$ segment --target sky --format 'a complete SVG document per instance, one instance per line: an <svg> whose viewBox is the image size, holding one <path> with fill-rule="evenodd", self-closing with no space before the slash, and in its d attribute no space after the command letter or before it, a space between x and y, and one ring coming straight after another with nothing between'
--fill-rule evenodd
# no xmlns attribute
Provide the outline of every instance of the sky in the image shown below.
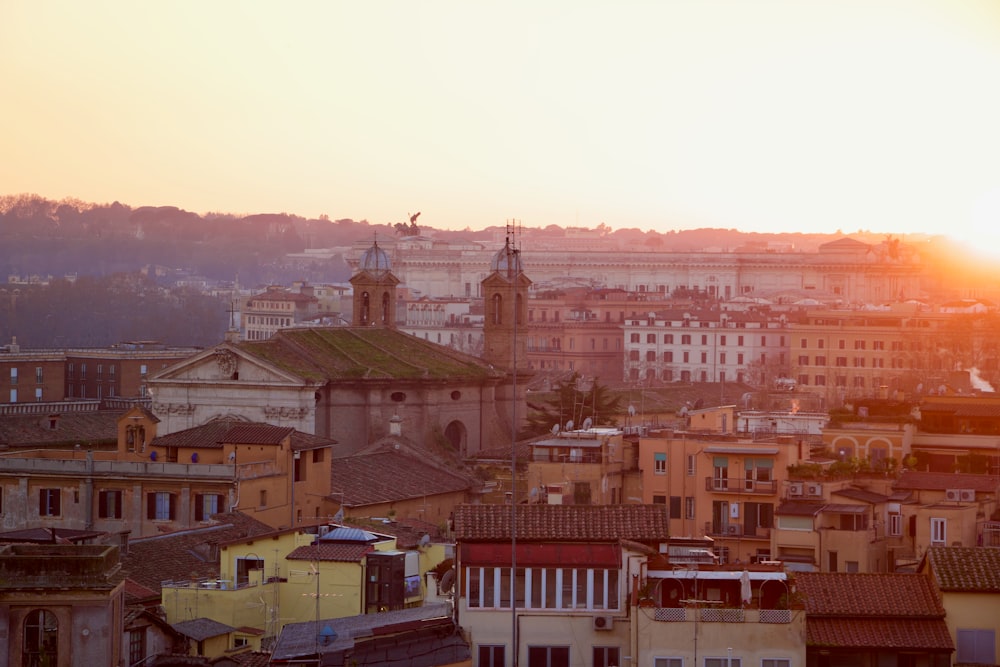
<svg viewBox="0 0 1000 667"><path fill-rule="evenodd" d="M1000 237L1000 2L847 0L774 2L693 0L609 1L402 2L181 0L154 3L129 0L4 0L0 5L0 194L33 193L52 199L71 197L89 202L176 206L199 213L287 213L393 224L421 211L420 223L435 228L478 229L515 220L528 227L606 225L664 231L708 227L765 232L872 232L944 234L962 240Z"/></svg>

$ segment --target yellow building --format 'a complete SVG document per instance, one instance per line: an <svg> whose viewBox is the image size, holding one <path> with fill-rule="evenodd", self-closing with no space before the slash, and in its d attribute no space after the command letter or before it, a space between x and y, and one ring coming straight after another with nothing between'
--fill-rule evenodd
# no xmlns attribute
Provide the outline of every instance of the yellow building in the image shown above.
<svg viewBox="0 0 1000 667"><path fill-rule="evenodd" d="M395 537L351 527L325 524L317 526L290 529L219 543L219 578L164 583L162 590L163 606L171 623L207 618L234 628L251 628L261 631L261 639L277 636L284 625L317 618L339 618L422 605L426 594L426 574L447 557L444 545L424 541L414 550L400 550Z"/></svg>
<svg viewBox="0 0 1000 667"><path fill-rule="evenodd" d="M996 614L1000 606L1000 550L993 548L969 547L933 547L925 554L918 571L929 576L940 595L946 612L945 621L956 647L955 664L1000 664L1000 615Z"/></svg>
<svg viewBox="0 0 1000 667"><path fill-rule="evenodd" d="M616 504L641 502L635 442L624 440L621 430L612 428L592 428L583 430L561 432L551 437L529 442L530 453L525 476L529 490L529 502L555 504Z"/></svg>

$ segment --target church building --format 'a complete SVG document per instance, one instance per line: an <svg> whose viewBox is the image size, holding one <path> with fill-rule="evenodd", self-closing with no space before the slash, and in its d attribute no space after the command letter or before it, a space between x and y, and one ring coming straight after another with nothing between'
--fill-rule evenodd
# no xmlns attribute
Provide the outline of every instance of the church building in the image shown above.
<svg viewBox="0 0 1000 667"><path fill-rule="evenodd" d="M160 419L159 435L166 435L224 417L291 427L303 432L337 440L344 454L359 450L388 434L391 420L398 419L413 440L431 445L449 447L462 456L511 443L513 425L521 426L525 415L526 361L525 346L518 328L523 321L529 281L523 274L519 253L508 244L495 255L483 286L493 312L485 331L486 359L478 358L420 339L395 329L396 285L389 255L375 243L364 255L351 282L354 287L353 325L349 327L279 329L268 341L240 341L230 339L163 370L150 380L154 414Z"/></svg>

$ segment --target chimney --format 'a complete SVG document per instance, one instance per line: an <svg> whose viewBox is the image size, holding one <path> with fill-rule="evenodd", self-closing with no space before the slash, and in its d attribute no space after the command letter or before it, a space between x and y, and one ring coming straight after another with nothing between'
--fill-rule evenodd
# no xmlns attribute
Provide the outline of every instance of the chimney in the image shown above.
<svg viewBox="0 0 1000 667"><path fill-rule="evenodd" d="M401 428L402 418L397 415L393 416L390 420L389 434L392 436L401 436Z"/></svg>
<svg viewBox="0 0 1000 667"><path fill-rule="evenodd" d="M9 352L13 354L19 353L19 347L16 336L13 336L11 342L8 347Z"/></svg>

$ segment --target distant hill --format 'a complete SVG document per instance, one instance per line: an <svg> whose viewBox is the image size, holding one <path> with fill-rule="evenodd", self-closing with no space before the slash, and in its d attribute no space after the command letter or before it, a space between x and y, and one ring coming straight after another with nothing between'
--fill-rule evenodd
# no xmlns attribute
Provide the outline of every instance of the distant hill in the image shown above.
<svg viewBox="0 0 1000 667"><path fill-rule="evenodd" d="M316 282L336 282L348 280L351 271L341 256L305 263L288 261L286 256L310 248L341 248L377 236L395 239L401 221L377 224L349 219L310 219L287 213L232 214L216 213L201 215L171 206L131 206L121 203L99 204L73 200L54 201L30 194L0 196L0 282L6 275L107 275L160 266L159 279L169 283L178 275L193 275L212 280L239 281L242 286L253 286L304 279ZM614 229L602 223L596 230L565 229L556 225L524 230L525 239L556 239L571 236L573 232L598 236L612 246L676 252L793 249L813 252L819 245L846 236L874 245L886 241L886 234L861 231L845 234L768 234L743 232L733 229L702 229L661 232L632 228ZM461 240L494 243L504 230L496 225L477 230L441 230L421 225L419 233L450 241ZM928 249L927 237L903 236L903 240ZM433 217L426 215L420 221L430 223Z"/></svg>

